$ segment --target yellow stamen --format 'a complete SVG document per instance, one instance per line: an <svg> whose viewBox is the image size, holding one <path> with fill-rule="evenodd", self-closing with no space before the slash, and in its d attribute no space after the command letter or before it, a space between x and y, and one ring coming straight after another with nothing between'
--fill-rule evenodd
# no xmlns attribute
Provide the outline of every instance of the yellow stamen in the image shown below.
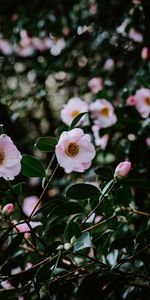
<svg viewBox="0 0 150 300"><path fill-rule="evenodd" d="M79 115L80 113L77 109L75 112L74 110L71 114L71 115L73 119Z"/></svg>
<svg viewBox="0 0 150 300"><path fill-rule="evenodd" d="M67 146L65 150L65 151L67 155L73 157L71 156L76 156L78 154L79 150L79 145L78 147L77 143L73 142L70 142Z"/></svg>
<svg viewBox="0 0 150 300"><path fill-rule="evenodd" d="M1 150L0 151L0 163L1 165L5 157L5 153Z"/></svg>
<svg viewBox="0 0 150 300"><path fill-rule="evenodd" d="M150 106L150 97L145 97L145 99L144 100L147 105Z"/></svg>
<svg viewBox="0 0 150 300"><path fill-rule="evenodd" d="M100 114L105 117L108 117L109 115L109 108L107 107L105 107L100 110Z"/></svg>

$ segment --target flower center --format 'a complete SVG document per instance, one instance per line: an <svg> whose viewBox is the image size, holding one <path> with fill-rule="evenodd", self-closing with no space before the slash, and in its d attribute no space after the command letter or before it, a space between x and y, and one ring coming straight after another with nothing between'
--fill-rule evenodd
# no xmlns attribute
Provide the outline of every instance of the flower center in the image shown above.
<svg viewBox="0 0 150 300"><path fill-rule="evenodd" d="M78 154L79 150L79 145L78 147L77 143L73 142L70 142L66 148L65 151L68 156L76 156Z"/></svg>
<svg viewBox="0 0 150 300"><path fill-rule="evenodd" d="M150 106L150 97L145 97L145 99L144 100L147 105Z"/></svg>
<svg viewBox="0 0 150 300"><path fill-rule="evenodd" d="M78 116L80 112L77 110L75 112L74 110L71 114L71 115L73 119Z"/></svg>
<svg viewBox="0 0 150 300"><path fill-rule="evenodd" d="M1 165L5 157L5 153L1 150L0 151L0 163Z"/></svg>
<svg viewBox="0 0 150 300"><path fill-rule="evenodd" d="M105 107L100 110L100 114L105 117L108 117L109 115L109 108L107 107Z"/></svg>

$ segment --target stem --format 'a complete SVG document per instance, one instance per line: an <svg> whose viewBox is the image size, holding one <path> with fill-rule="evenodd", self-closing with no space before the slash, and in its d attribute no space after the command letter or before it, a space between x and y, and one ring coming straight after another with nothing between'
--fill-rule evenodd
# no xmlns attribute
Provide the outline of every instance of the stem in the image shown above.
<svg viewBox="0 0 150 300"><path fill-rule="evenodd" d="M133 208L129 207L125 208L127 207L121 207L122 210L126 211L130 211L136 214L148 217L150 217L150 213L138 210L137 210Z"/></svg>
<svg viewBox="0 0 150 300"><path fill-rule="evenodd" d="M39 200L32 211L29 217L29 221L30 220L38 206L39 206L39 204L41 201L43 196L49 185L49 184L51 181L59 165L60 164L57 164L54 170L47 183L41 194L39 198Z"/></svg>
<svg viewBox="0 0 150 300"><path fill-rule="evenodd" d="M115 216L116 215L114 215L110 217L97 223L98 224L94 224L94 225L89 227L82 231L83 232L89 231L93 229L94 228L95 228L108 221L109 220L113 219Z"/></svg>

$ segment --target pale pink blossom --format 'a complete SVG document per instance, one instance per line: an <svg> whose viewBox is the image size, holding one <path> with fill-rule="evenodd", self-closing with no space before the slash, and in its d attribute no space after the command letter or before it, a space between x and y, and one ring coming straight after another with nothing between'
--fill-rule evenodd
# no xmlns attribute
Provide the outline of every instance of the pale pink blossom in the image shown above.
<svg viewBox="0 0 150 300"><path fill-rule="evenodd" d="M91 92L95 94L102 90L104 85L103 80L99 77L95 77L91 79L88 83L88 87L90 88Z"/></svg>
<svg viewBox="0 0 150 300"><path fill-rule="evenodd" d="M33 37L32 40L32 44L36 50L40 51L41 52L45 50L46 49L45 45L45 41L36 37Z"/></svg>
<svg viewBox="0 0 150 300"><path fill-rule="evenodd" d="M21 155L11 139L6 134L2 134L1 136L0 134L0 177L2 177L7 180L13 180L15 176L16 176L20 173L21 167L21 162L20 164L21 159Z"/></svg>
<svg viewBox="0 0 150 300"><path fill-rule="evenodd" d="M143 42L143 35L139 32L137 31L133 28L132 27L129 31L129 38L136 42L140 43Z"/></svg>
<svg viewBox="0 0 150 300"><path fill-rule="evenodd" d="M150 56L150 49L147 47L143 47L141 53L141 57L143 60L147 60Z"/></svg>
<svg viewBox="0 0 150 300"><path fill-rule="evenodd" d="M112 71L114 67L114 63L115 64L113 59L109 58L105 61L104 66L104 70L108 71Z"/></svg>
<svg viewBox="0 0 150 300"><path fill-rule="evenodd" d="M15 229L16 227L17 232L23 233L30 232L31 230L29 226L25 221L24 223L21 219L20 223L16 224ZM42 224L41 222L31 221L29 223L30 225L33 229L37 227L42 225Z"/></svg>
<svg viewBox="0 0 150 300"><path fill-rule="evenodd" d="M78 128L75 128L67 132L63 132L61 135L57 145L56 146L56 155L59 165L70 172L74 171L79 172L83 172L90 167L92 159L93 159L96 153L95 154L95 149L91 142L91 138L89 134L84 134L83 130Z"/></svg>
<svg viewBox="0 0 150 300"><path fill-rule="evenodd" d="M0 39L0 51L5 55L11 55L13 52L13 48L12 44L8 41L4 39Z"/></svg>
<svg viewBox="0 0 150 300"><path fill-rule="evenodd" d="M119 164L116 168L115 170L114 177L119 178L117 179L121 179L126 176L127 176L131 169L131 162L129 161L125 161L120 163Z"/></svg>
<svg viewBox="0 0 150 300"><path fill-rule="evenodd" d="M147 137L146 140L146 144L150 149L150 137Z"/></svg>
<svg viewBox="0 0 150 300"><path fill-rule="evenodd" d="M71 125L73 119L78 115L83 112L87 112L88 110L88 106L86 102L77 97L72 97L74 98L69 99L68 103L64 105L64 107L61 112L61 118L63 122L69 126ZM79 125L85 118L85 116L83 116L78 124Z"/></svg>
<svg viewBox="0 0 150 300"><path fill-rule="evenodd" d="M137 110L143 118L147 118L149 116L150 112L150 89L146 88L142 88L138 90L137 90L135 94L136 104L135 106Z"/></svg>
<svg viewBox="0 0 150 300"><path fill-rule="evenodd" d="M2 210L2 213L7 215L11 215L14 211L14 205L11 203L9 203L5 205Z"/></svg>
<svg viewBox="0 0 150 300"><path fill-rule="evenodd" d="M107 134L102 135L104 136L100 136L100 128L102 128L98 125L93 125L92 128L93 133L95 141L95 145L100 147L100 149L104 150L106 147L108 143L109 137L109 135Z"/></svg>
<svg viewBox="0 0 150 300"><path fill-rule="evenodd" d="M8 290L9 290L14 288L11 284L9 280L4 280L0 282L1 285L3 289Z"/></svg>
<svg viewBox="0 0 150 300"><path fill-rule="evenodd" d="M15 50L15 52L18 56L23 57L28 57L33 55L34 53L34 49L33 45L28 45L30 46L23 47L17 46Z"/></svg>
<svg viewBox="0 0 150 300"><path fill-rule="evenodd" d="M22 207L24 213L28 216L30 216L30 215L34 209L34 208L37 204L39 200L40 199L36 196L35 195L27 197L26 197L23 202ZM39 204L38 206L35 211L39 208Z"/></svg>
<svg viewBox="0 0 150 300"><path fill-rule="evenodd" d="M65 47L66 45L65 40L62 38L54 39L53 37L52 42L52 44L50 50L51 55L56 56L58 56L62 51Z"/></svg>
<svg viewBox="0 0 150 300"><path fill-rule="evenodd" d="M133 96L129 96L126 101L126 104L129 106L135 106L136 104L136 100L135 96L131 95Z"/></svg>
<svg viewBox="0 0 150 300"><path fill-rule="evenodd" d="M102 128L106 128L111 126L115 124L117 120L116 113L115 115L114 108L110 102L105 99L97 99L96 101L91 103L90 106L91 116L93 120L94 118L94 123Z"/></svg>

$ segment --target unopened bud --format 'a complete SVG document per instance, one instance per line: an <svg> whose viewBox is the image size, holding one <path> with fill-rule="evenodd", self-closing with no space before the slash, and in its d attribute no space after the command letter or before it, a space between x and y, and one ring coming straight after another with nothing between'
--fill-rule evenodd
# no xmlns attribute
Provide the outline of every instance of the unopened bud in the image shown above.
<svg viewBox="0 0 150 300"><path fill-rule="evenodd" d="M5 215L11 215L14 211L14 205L11 203L6 204L3 208L2 211L2 213Z"/></svg>
<svg viewBox="0 0 150 300"><path fill-rule="evenodd" d="M115 170L114 177L119 178L117 179L121 179L126 176L127 176L131 169L131 162L127 161L123 161L125 162L122 162L117 166Z"/></svg>

